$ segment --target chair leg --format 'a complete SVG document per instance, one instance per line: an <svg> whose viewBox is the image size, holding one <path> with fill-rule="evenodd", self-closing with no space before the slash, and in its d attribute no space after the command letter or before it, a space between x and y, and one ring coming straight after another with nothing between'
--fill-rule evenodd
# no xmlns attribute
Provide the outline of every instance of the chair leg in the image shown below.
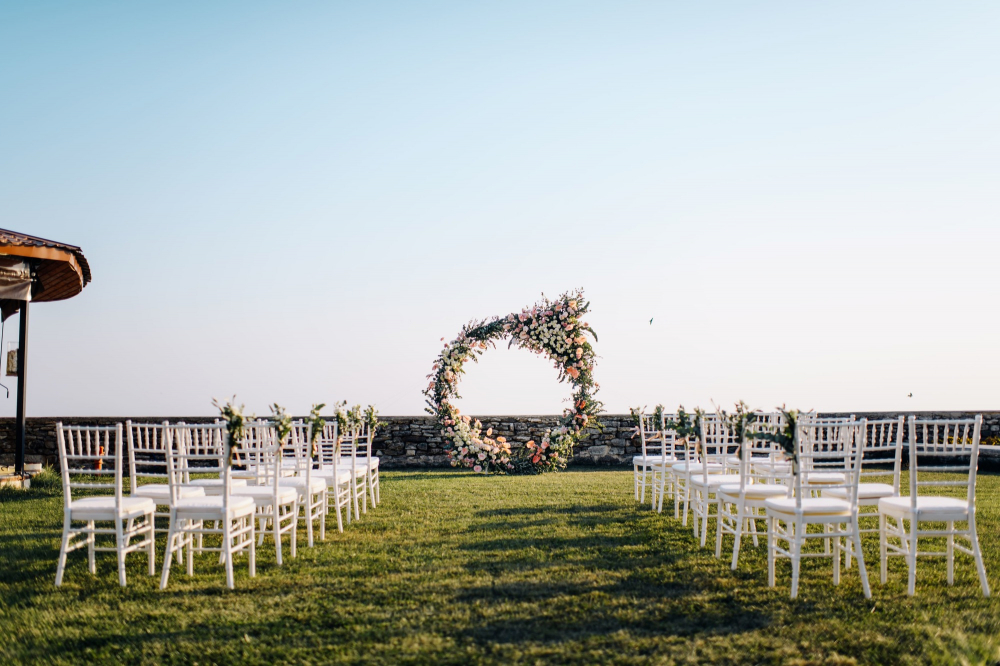
<svg viewBox="0 0 1000 666"><path fill-rule="evenodd" d="M328 510L328 491L324 490L320 496L320 504L319 508L320 512L320 540L325 540L326 517Z"/></svg>
<svg viewBox="0 0 1000 666"><path fill-rule="evenodd" d="M648 466L644 463L641 470L640 493L639 499L640 503L644 503L646 490L648 470Z"/></svg>
<svg viewBox="0 0 1000 666"><path fill-rule="evenodd" d="M687 479L685 481L683 505L682 512L683 510L682 526L687 526L688 514L690 505L691 493L690 486Z"/></svg>
<svg viewBox="0 0 1000 666"><path fill-rule="evenodd" d="M222 551L225 555L225 563L226 581L228 589L234 589L234 579L233 562L234 558L232 532L231 534L232 522L227 516L227 520L223 520Z"/></svg>
<svg viewBox="0 0 1000 666"><path fill-rule="evenodd" d="M276 561L279 566L283 564L280 528L280 507L274 507L274 512L271 518L273 537L275 542L276 554Z"/></svg>
<svg viewBox="0 0 1000 666"><path fill-rule="evenodd" d="M680 516L680 482L679 478L675 478L674 483L674 518L679 520Z"/></svg>
<svg viewBox="0 0 1000 666"><path fill-rule="evenodd" d="M973 554L982 590L985 597L990 597L990 589L986 575L979 543L975 522L975 516L970 514L968 524Z"/></svg>
<svg viewBox="0 0 1000 666"><path fill-rule="evenodd" d="M297 557L297 540L298 518L298 514L299 510L298 505L298 499L293 504L291 514L292 518L291 533L290 554L292 558Z"/></svg>
<svg viewBox="0 0 1000 666"><path fill-rule="evenodd" d="M634 493L634 497L635 501L639 501L640 497L639 488L639 465L635 462L633 466Z"/></svg>
<svg viewBox="0 0 1000 666"><path fill-rule="evenodd" d="M67 511L64 515L64 525L59 557L58 560L55 586L61 586L64 574L67 558L67 551L69 542L71 521Z"/></svg>
<svg viewBox="0 0 1000 666"><path fill-rule="evenodd" d="M87 521L88 563L89 570L91 574L96 574L96 563L95 550L96 542L95 525L94 521Z"/></svg>
<svg viewBox="0 0 1000 666"><path fill-rule="evenodd" d="M195 549L194 545L195 539L193 534L188 534L185 540L187 544L187 549L186 572L189 577L194 575L194 555ZM192 521L188 520L187 527L194 529L203 529L204 525L204 521ZM181 543L182 548L178 555L179 562L183 562L184 552L184 542ZM203 546L203 541L199 544ZM199 534L199 537L203 536Z"/></svg>
<svg viewBox="0 0 1000 666"><path fill-rule="evenodd" d="M882 585L886 585L887 579L887 519L885 514L879 513L879 533L880 555L880 581Z"/></svg>
<svg viewBox="0 0 1000 666"><path fill-rule="evenodd" d="M174 543L176 536L176 519L171 515L167 539L167 544L164 563L160 583L160 590L165 589L167 584L172 560Z"/></svg>
<svg viewBox="0 0 1000 666"><path fill-rule="evenodd" d="M827 523L827 526L832 527L832 536L829 540L833 541L832 547L833 553L833 584L838 586L840 582L841 564L841 524L832 525Z"/></svg>
<svg viewBox="0 0 1000 666"><path fill-rule="evenodd" d="M717 495L716 502L716 521L717 525L715 555L716 559L721 558L722 534L722 512L723 502Z"/></svg>
<svg viewBox="0 0 1000 666"><path fill-rule="evenodd" d="M768 544L768 586L772 588L775 587L775 552L777 540L776 529L777 531L777 519L774 517L767 517L766 521L768 528L767 534Z"/></svg>
<svg viewBox="0 0 1000 666"><path fill-rule="evenodd" d="M915 589L918 541L917 532L918 521L915 516L911 516L910 523L910 534L908 556L908 563L909 567L908 574L908 596L915 596Z"/></svg>
<svg viewBox="0 0 1000 666"><path fill-rule="evenodd" d="M125 554L126 543L124 525L126 521L122 519L114 519L115 528L116 546L118 565L119 582L121 587L126 587Z"/></svg>
<svg viewBox="0 0 1000 666"><path fill-rule="evenodd" d="M252 515L247 518L249 525L249 577L255 577L256 573L256 547L255 522Z"/></svg>
<svg viewBox="0 0 1000 666"><path fill-rule="evenodd" d="M739 502L736 509L737 515L735 526L734 544L731 564L731 568L734 572L737 568L744 523L746 519L744 516L745 507L743 502Z"/></svg>
<svg viewBox="0 0 1000 666"><path fill-rule="evenodd" d="M755 507L751 507L749 513L746 517L749 530L752 536L752 540L755 548L759 547L757 527L756 521L757 511Z"/></svg>
<svg viewBox="0 0 1000 666"><path fill-rule="evenodd" d="M314 546L313 523L311 491L307 490L304 495L303 512L306 520L307 538L308 547L312 548ZM298 522L298 518L296 515L296 523Z"/></svg>
<svg viewBox="0 0 1000 666"><path fill-rule="evenodd" d="M148 533L149 542L147 546L148 564L148 574L155 577L155 514L150 514L147 518L149 522Z"/></svg>
<svg viewBox="0 0 1000 666"><path fill-rule="evenodd" d="M337 522L337 528L339 533L343 533L344 530L343 525L342 509L340 499L341 495L339 483L335 483L333 487L334 491L334 499Z"/></svg>
<svg viewBox="0 0 1000 666"><path fill-rule="evenodd" d="M871 599L871 593L864 556L861 547L861 540L859 523L856 517L853 524L853 539L855 551L855 557L861 579L864 595L866 599Z"/></svg>
<svg viewBox="0 0 1000 666"><path fill-rule="evenodd" d="M947 585L954 585L954 521L947 521L947 530L949 534L947 538L946 556L947 566Z"/></svg>
<svg viewBox="0 0 1000 666"><path fill-rule="evenodd" d="M801 529L802 526L796 521L787 523L792 531L791 538L791 564L792 568L791 585L791 598L794 599L797 597L800 569L801 545L800 541L802 536Z"/></svg>

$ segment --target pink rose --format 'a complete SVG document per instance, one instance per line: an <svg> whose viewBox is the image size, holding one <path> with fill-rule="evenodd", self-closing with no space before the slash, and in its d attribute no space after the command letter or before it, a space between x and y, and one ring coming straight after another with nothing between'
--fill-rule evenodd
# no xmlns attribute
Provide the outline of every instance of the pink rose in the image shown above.
<svg viewBox="0 0 1000 666"><path fill-rule="evenodd" d="M477 472L477 473L482 471L482 467L478 464L473 467L474 471Z"/></svg>

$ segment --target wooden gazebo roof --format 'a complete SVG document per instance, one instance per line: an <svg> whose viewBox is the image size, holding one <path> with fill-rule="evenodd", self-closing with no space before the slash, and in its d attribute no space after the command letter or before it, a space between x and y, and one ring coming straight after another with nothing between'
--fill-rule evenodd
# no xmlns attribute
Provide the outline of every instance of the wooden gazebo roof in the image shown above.
<svg viewBox="0 0 1000 666"><path fill-rule="evenodd" d="M91 280L90 266L79 247L7 230L0 229L0 255L13 255L35 260L37 281L42 288L37 294L32 296L32 301L37 302L64 300L79 294Z"/></svg>
<svg viewBox="0 0 1000 666"><path fill-rule="evenodd" d="M60 301L78 295L90 281L90 266L81 249L75 246L0 228L0 255L14 256L32 260L35 267L35 280L40 288L33 291L31 300L35 302L48 301ZM18 302L1 299L0 304L5 319L18 310Z"/></svg>

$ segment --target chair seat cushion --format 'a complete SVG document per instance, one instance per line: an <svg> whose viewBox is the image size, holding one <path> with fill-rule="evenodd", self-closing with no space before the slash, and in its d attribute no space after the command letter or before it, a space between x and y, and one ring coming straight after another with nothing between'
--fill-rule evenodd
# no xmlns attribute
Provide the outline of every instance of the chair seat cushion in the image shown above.
<svg viewBox="0 0 1000 666"><path fill-rule="evenodd" d="M120 512L116 512L115 496L102 496L100 497L87 497L73 500L70 505L70 509L73 519L82 520L113 520L117 517L126 518L132 518L155 512L156 504L152 499L145 497L124 496L122 499Z"/></svg>
<svg viewBox="0 0 1000 666"><path fill-rule="evenodd" d="M332 468L331 469L315 470L313 472L313 478L319 478L324 480L328 487L333 484L333 480L334 472ZM352 477L351 469L340 469L338 473L340 483L346 483L350 481Z"/></svg>
<svg viewBox="0 0 1000 666"><path fill-rule="evenodd" d="M968 504L967 500L950 497L932 496L917 496L917 512L923 516L968 516ZM878 512L896 515L907 515L911 514L910 496L890 497L880 499L878 505Z"/></svg>
<svg viewBox="0 0 1000 666"><path fill-rule="evenodd" d="M633 465L652 465L661 464L665 461L670 462L676 459L672 456L652 455L641 456L643 455L638 455L633 457Z"/></svg>
<svg viewBox="0 0 1000 666"><path fill-rule="evenodd" d="M195 486L206 488L217 487L221 488L223 484L223 480L218 478L207 478L205 479L196 479L192 480L186 485ZM231 478L231 487L245 487L247 483L246 479L235 478Z"/></svg>
<svg viewBox="0 0 1000 666"><path fill-rule="evenodd" d="M867 500L878 499L886 497L892 497L895 493L892 485L881 483L859 483L858 490L858 500ZM823 496L837 497L847 499L847 488L836 488L823 491Z"/></svg>
<svg viewBox="0 0 1000 666"><path fill-rule="evenodd" d="M168 504L171 497L169 484L147 484L136 487L131 496L147 497L157 501L157 504ZM197 486L180 486L178 489L179 498L196 497L205 496L205 491L203 487Z"/></svg>
<svg viewBox="0 0 1000 666"><path fill-rule="evenodd" d="M314 474L318 473L323 474L332 474L333 469L333 465L323 465L321 469L313 472ZM351 468L349 461L344 465L340 465L338 469L341 474L346 473L350 478ZM359 477L364 476L367 472L367 468L363 465L358 465L355 469L355 475Z"/></svg>
<svg viewBox="0 0 1000 666"><path fill-rule="evenodd" d="M204 496L200 497L185 498L178 500L174 508L180 516L195 514L204 515L221 515L223 504L223 496ZM253 498L231 495L229 499L229 510L230 516L239 516L253 513L255 505Z"/></svg>
<svg viewBox="0 0 1000 666"><path fill-rule="evenodd" d="M754 469L762 473L787 474L791 471L791 467L790 463L784 462L774 462L764 460L766 461L753 462Z"/></svg>
<svg viewBox="0 0 1000 666"><path fill-rule="evenodd" d="M774 497L784 497L788 495L788 490L787 486L779 484L749 483L745 486L744 497L748 499L764 499ZM739 484L727 484L718 487L717 494L733 497L738 497L740 494L740 488Z"/></svg>
<svg viewBox="0 0 1000 666"><path fill-rule="evenodd" d="M849 516L851 512L851 506L846 500L828 497L810 498L801 499L802 514L809 516L832 515L840 515ZM778 497L766 499L765 508L770 512L791 515L796 514L796 498Z"/></svg>
<svg viewBox="0 0 1000 666"><path fill-rule="evenodd" d="M803 476L803 481L809 484L829 484L831 485L842 484L846 482L846 478L843 473L833 472L806 472Z"/></svg>
<svg viewBox="0 0 1000 666"><path fill-rule="evenodd" d="M278 503L282 504L291 502L297 498L297 490L293 487L288 487L280 485L275 492L274 486L250 486L235 488L231 490L233 496L250 497L259 504L269 502L276 494Z"/></svg>
<svg viewBox="0 0 1000 666"><path fill-rule="evenodd" d="M741 480L740 474L719 474L710 472L706 478L700 474L691 477L691 485L694 487L702 487L707 486L714 489L726 484L734 484L738 486Z"/></svg>
<svg viewBox="0 0 1000 666"><path fill-rule="evenodd" d="M700 472L702 471L702 463L692 463L683 462L672 465L671 469L672 469L674 473L683 474L689 471L693 473ZM708 463L708 474L720 474L724 472L724 465L717 463Z"/></svg>
<svg viewBox="0 0 1000 666"><path fill-rule="evenodd" d="M279 486L284 487L290 487L299 490L304 490L307 486L307 481L306 477L285 477L278 480ZM318 476L314 475L309 481L309 490L314 493L322 492L327 487L326 480Z"/></svg>

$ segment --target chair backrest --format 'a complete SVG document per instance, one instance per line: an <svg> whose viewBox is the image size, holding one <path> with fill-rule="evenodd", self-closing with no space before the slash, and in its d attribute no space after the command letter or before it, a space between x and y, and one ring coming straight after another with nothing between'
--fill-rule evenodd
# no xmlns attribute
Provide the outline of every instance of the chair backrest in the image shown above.
<svg viewBox="0 0 1000 666"><path fill-rule="evenodd" d="M702 455L714 462L723 462L725 457L735 454L740 444L730 430L726 422L713 413L706 413L701 420L701 435Z"/></svg>
<svg viewBox="0 0 1000 666"><path fill-rule="evenodd" d="M368 423L363 422L356 428L354 432L352 454L352 467L358 467L368 465L370 462L372 454L372 444L374 433Z"/></svg>
<svg viewBox="0 0 1000 666"><path fill-rule="evenodd" d="M918 492L920 487L966 487L970 513L975 507L975 491L982 420L981 414L971 419L920 419L913 415L909 417L909 442L910 472L909 479L911 508L915 510ZM942 479L940 473L961 474L961 479ZM927 472L933 473L933 478L927 479Z"/></svg>
<svg viewBox="0 0 1000 666"><path fill-rule="evenodd" d="M255 484L261 486L272 485L277 486L277 480L280 474L282 444L279 442L275 426L266 421L256 421L245 426L245 437L234 457L234 464L240 468L240 477L252 479Z"/></svg>
<svg viewBox="0 0 1000 666"><path fill-rule="evenodd" d="M57 438L64 495L64 508L68 509L72 501L73 490L89 490L98 489L113 490L116 504L116 511L120 513L122 502L122 423L114 426L64 426L60 421L57 425Z"/></svg>
<svg viewBox="0 0 1000 666"><path fill-rule="evenodd" d="M782 427L782 418L780 414L756 413L756 418L745 426L744 438L740 450L739 476L741 494L745 491L746 487L753 484L765 484L778 481L783 483L790 474L790 468L783 463L783 457L777 444L763 438L753 437L758 433L775 431Z"/></svg>
<svg viewBox="0 0 1000 666"><path fill-rule="evenodd" d="M896 419L888 419L866 420L866 426L863 438L863 454L860 475L862 482L867 478L885 476L889 473L885 466L891 464L893 479L892 483L895 494L899 496L899 490L903 443L905 428L905 417L901 415Z"/></svg>
<svg viewBox="0 0 1000 666"><path fill-rule="evenodd" d="M342 453L340 446L340 436L338 425L334 419L327 422L317 440L317 454L318 460L321 466L328 466L339 467Z"/></svg>
<svg viewBox="0 0 1000 666"><path fill-rule="evenodd" d="M798 423L796 435L798 450L798 470L791 485L795 496L797 509L801 509L802 499L811 495L812 491L845 488L848 502L856 511L858 486L862 451L862 445L866 424L863 418L861 421L850 421L837 424L823 424L808 420L804 423Z"/></svg>
<svg viewBox="0 0 1000 666"><path fill-rule="evenodd" d="M125 425L125 429L128 448L130 488L132 495L140 485L140 478L168 479L168 467L166 443L168 423L165 421L159 424L137 423L128 420Z"/></svg>
<svg viewBox="0 0 1000 666"><path fill-rule="evenodd" d="M224 506L228 506L228 499L231 493L231 472L229 462L231 455L231 444L226 426L220 423L212 424L190 424L178 423L165 426L164 432L166 440L167 464L167 472L172 506L180 499L180 492L184 485L190 483L192 474L217 474L223 481Z"/></svg>
<svg viewBox="0 0 1000 666"><path fill-rule="evenodd" d="M640 416L640 427L638 428L640 439L641 454L644 458L653 455L662 455L665 453L663 445L663 424L658 422L655 415L642 413Z"/></svg>
<svg viewBox="0 0 1000 666"><path fill-rule="evenodd" d="M287 441L282 448L282 456L283 466L287 469L293 469L296 475L307 478L311 478L311 472L314 461L311 442L312 425L299 421L292 424L292 431Z"/></svg>

